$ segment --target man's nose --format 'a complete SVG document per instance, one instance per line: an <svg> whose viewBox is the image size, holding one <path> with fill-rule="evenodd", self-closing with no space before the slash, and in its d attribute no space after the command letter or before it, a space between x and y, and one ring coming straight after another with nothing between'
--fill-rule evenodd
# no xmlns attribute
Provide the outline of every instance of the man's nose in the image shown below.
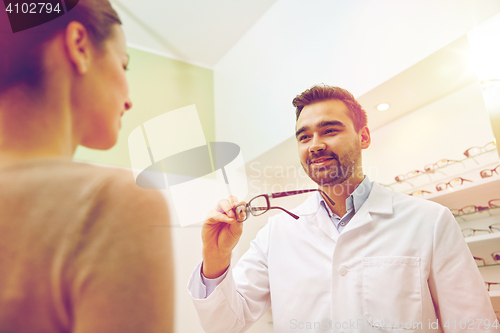
<svg viewBox="0 0 500 333"><path fill-rule="evenodd" d="M309 152L312 153L318 152L324 150L326 147L326 145L320 137L316 135L314 135L311 141L311 144L309 148Z"/></svg>

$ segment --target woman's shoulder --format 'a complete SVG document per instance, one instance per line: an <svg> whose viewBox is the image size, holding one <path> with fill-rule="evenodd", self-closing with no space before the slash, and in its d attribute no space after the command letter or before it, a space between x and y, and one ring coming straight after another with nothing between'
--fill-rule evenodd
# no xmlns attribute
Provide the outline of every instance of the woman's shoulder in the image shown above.
<svg viewBox="0 0 500 333"><path fill-rule="evenodd" d="M0 183L4 189L9 187L11 196L15 193L19 196L25 198L32 197L68 201L75 203L91 200L109 204L117 203L121 205L125 203L134 204L148 202L153 205L163 205L164 197L159 191L143 189L136 184L132 170L125 168L113 167L61 159L48 159L44 160L34 160L12 165L1 170L0 175Z"/></svg>

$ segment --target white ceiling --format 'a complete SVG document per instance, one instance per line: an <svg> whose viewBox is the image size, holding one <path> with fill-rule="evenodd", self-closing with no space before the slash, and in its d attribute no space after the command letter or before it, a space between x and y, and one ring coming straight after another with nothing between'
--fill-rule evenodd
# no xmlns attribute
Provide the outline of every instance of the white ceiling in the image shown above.
<svg viewBox="0 0 500 333"><path fill-rule="evenodd" d="M217 63L262 16L277 0L183 0L179 1L167 0L149 0L145 1L129 0L111 0L112 5L116 9L122 20L128 46L144 50L208 68L213 68Z"/></svg>

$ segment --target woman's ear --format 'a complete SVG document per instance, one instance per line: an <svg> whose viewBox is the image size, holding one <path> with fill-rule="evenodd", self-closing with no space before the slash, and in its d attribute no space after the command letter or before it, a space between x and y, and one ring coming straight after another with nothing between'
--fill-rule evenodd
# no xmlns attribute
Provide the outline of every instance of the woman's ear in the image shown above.
<svg viewBox="0 0 500 333"><path fill-rule="evenodd" d="M76 21L71 21L66 28L64 39L66 48L71 62L79 74L84 74L88 72L92 58L93 45L88 32L84 25Z"/></svg>

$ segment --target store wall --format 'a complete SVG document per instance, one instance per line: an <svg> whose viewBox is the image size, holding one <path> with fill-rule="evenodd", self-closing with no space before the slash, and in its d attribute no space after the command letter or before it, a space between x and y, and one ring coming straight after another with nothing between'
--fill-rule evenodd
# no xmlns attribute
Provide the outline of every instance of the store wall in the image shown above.
<svg viewBox="0 0 500 333"><path fill-rule="evenodd" d="M383 0L323 1L279 0L214 68L214 81L216 120L216 136L218 141L231 141L241 145L244 159L251 160L290 137L293 132L295 121L291 100L299 93L314 84L323 83L342 86L358 97L463 35L470 29L500 10L500 2L493 0L429 0L413 1Z"/></svg>
<svg viewBox="0 0 500 333"><path fill-rule="evenodd" d="M99 151L79 147L74 158L79 161L89 162L107 166L130 167L130 162L128 148L128 137L131 132L146 121L167 112L190 105L195 103L205 136L206 141L215 141L213 89L213 74L211 70L161 56L128 47L130 58L129 70L126 75L130 86L130 95L134 107L122 117L122 126L116 146L108 151ZM175 332L203 332L197 318L196 312L185 287L192 271L201 258L201 229L197 227L187 228L180 228L176 222L176 216L172 209L172 235L175 265L176 292L175 321ZM185 131L189 131L190 127L186 125ZM164 142L173 145L177 142ZM168 200L168 190L166 194Z"/></svg>

